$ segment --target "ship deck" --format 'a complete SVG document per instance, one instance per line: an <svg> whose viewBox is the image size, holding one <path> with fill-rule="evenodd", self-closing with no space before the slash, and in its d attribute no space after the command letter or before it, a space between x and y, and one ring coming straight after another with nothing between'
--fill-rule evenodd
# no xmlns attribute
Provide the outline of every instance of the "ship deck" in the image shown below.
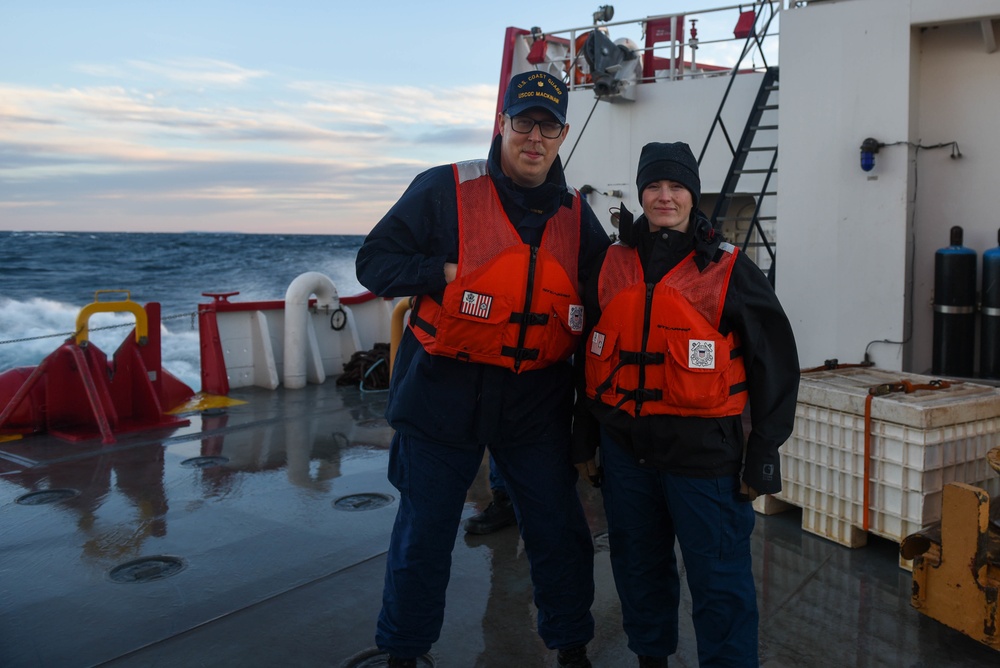
<svg viewBox="0 0 1000 668"><path fill-rule="evenodd" d="M69 443L41 435L0 444L0 664L6 668L74 666L340 666L372 645L388 541L398 496L385 477L391 431L382 417L385 395L327 384L291 391L236 390L230 395L247 403L187 416L191 425L172 430L125 435L107 446L98 440ZM996 666L998 653L916 612L909 604L911 575L898 566L897 544L872 537L866 547L851 550L800 530L800 513L758 516L752 545L761 616L761 660L766 667L921 666ZM516 531L512 527L488 536L457 535L444 629L430 656L440 668L555 666L555 657L536 636L527 562ZM627 648L609 564L599 492L581 483L579 488L596 541L596 636L588 650L596 668L637 665ZM689 616L682 615L681 644L671 666L697 666L696 649ZM465 516L472 515L489 500L485 463L468 497ZM686 589L682 605L691 611ZM71 490L61 499L53 490Z"/></svg>

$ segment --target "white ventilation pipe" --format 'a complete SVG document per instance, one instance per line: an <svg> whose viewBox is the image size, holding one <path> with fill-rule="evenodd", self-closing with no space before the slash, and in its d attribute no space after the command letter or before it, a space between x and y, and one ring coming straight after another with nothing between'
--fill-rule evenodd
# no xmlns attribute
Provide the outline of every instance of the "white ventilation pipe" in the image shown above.
<svg viewBox="0 0 1000 668"><path fill-rule="evenodd" d="M307 366L310 346L309 341L309 320L308 303L311 296L315 293L317 300L317 307L327 307L331 310L339 308L339 296L332 280L327 276L318 272L306 272L295 278L289 286L285 294L284 362L283 382L286 388L297 389L305 387L307 380ZM321 362L317 356L316 363Z"/></svg>

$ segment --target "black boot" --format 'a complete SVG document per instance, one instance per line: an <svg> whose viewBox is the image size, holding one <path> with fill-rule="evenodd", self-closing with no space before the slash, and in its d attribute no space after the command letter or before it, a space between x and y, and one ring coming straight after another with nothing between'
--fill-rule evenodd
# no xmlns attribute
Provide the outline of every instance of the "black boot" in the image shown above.
<svg viewBox="0 0 1000 668"><path fill-rule="evenodd" d="M668 668L668 659L665 657L654 657L639 655L638 658L638 662L639 668Z"/></svg>
<svg viewBox="0 0 1000 668"><path fill-rule="evenodd" d="M516 518L511 500L505 490L494 490L493 499L486 509L466 520L464 527L466 532L473 534L488 534L505 527L516 523Z"/></svg>
<svg viewBox="0 0 1000 668"><path fill-rule="evenodd" d="M587 657L586 645L572 648L558 650L557 660L559 668L592 668L592 664Z"/></svg>

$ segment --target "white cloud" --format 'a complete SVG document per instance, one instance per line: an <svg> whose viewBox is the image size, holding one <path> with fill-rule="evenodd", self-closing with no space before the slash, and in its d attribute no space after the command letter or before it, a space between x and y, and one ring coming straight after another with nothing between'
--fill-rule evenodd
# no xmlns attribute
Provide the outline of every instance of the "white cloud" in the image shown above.
<svg viewBox="0 0 1000 668"><path fill-rule="evenodd" d="M188 58L170 60L159 63L147 61L129 61L129 65L140 71L160 76L175 82L196 85L211 85L242 86L256 79L268 76L266 71L247 69L231 63L208 59Z"/></svg>
<svg viewBox="0 0 1000 668"><path fill-rule="evenodd" d="M156 79L156 86L145 80L109 81L105 85L49 88L0 84L0 207L5 211L0 229L189 229L192 215L207 229L242 229L250 223L260 231L306 225L322 226L323 232L365 232L388 208L416 173L434 164L486 154L491 130L496 91L487 86L456 87L374 86L333 82L288 83L278 100L244 95L237 86L267 74L216 61L178 60L158 65L129 61L130 73L142 71ZM208 93L192 89L214 81L220 84ZM92 70L115 75L115 68Z"/></svg>
<svg viewBox="0 0 1000 668"><path fill-rule="evenodd" d="M120 65L101 63L80 63L73 66L75 71L89 76L122 80L133 80L152 81L160 79L176 83L198 87L203 86L222 86L239 87L270 75L267 71L247 69L233 63L207 58L180 58L157 61L131 59Z"/></svg>
<svg viewBox="0 0 1000 668"><path fill-rule="evenodd" d="M448 88L437 86L423 88L412 86L383 86L367 87L356 84L311 83L292 84L291 88L307 94L314 99L307 105L307 109L333 114L340 118L351 119L356 122L411 125L454 125L477 126L492 125L496 101L496 89L483 85Z"/></svg>

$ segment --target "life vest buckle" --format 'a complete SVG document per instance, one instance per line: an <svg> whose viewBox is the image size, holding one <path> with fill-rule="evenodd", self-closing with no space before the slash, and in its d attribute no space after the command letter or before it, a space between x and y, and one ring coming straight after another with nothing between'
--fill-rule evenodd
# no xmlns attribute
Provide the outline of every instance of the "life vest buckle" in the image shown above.
<svg viewBox="0 0 1000 668"><path fill-rule="evenodd" d="M548 323L549 318L549 314L543 313L534 313L530 312L526 313L522 312L516 312L511 314L510 318L510 322L514 324L523 324L527 326L544 325Z"/></svg>

